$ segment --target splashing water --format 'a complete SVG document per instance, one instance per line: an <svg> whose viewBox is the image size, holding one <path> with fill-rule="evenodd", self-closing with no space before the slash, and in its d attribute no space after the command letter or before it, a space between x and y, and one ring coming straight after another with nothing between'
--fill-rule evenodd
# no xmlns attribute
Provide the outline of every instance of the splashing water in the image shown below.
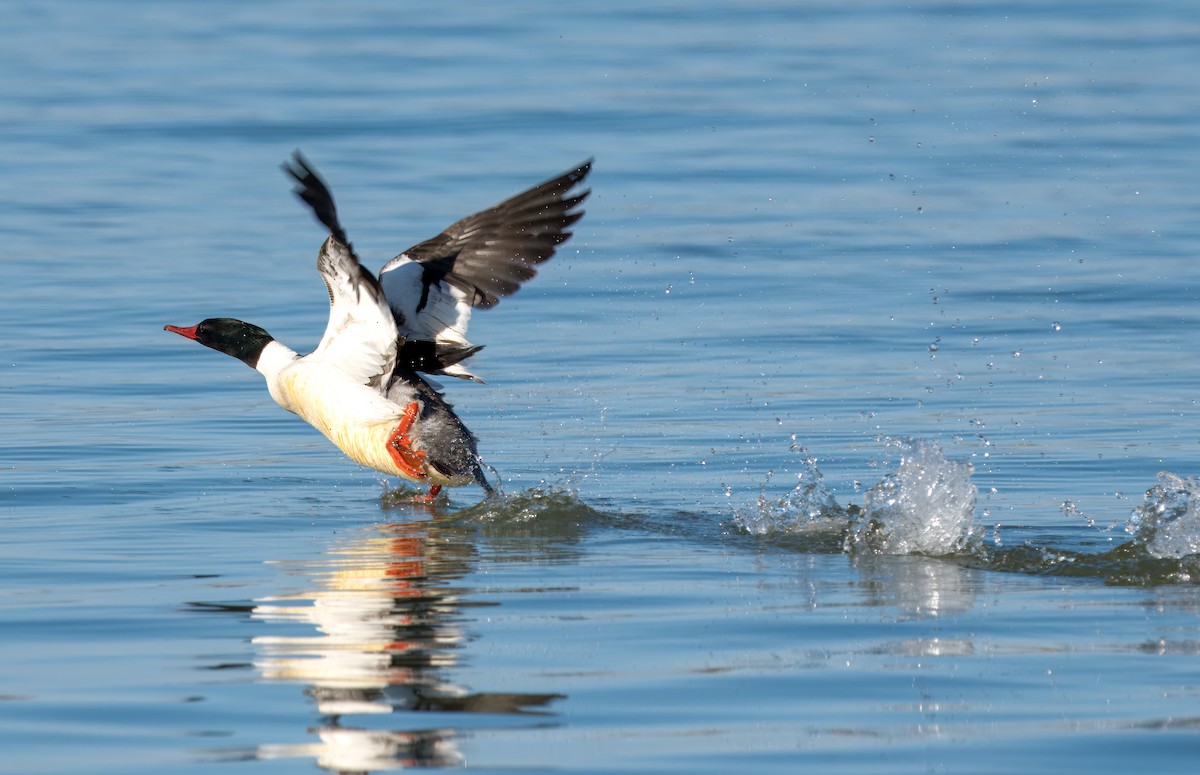
<svg viewBox="0 0 1200 775"><path fill-rule="evenodd" d="M1134 541L1142 545L1148 554L1156 558L1180 558L1200 553L1200 483L1190 477L1181 477L1168 472L1159 472L1159 483L1146 491L1143 503L1133 510L1126 527L1127 531L1134 536Z"/></svg>
<svg viewBox="0 0 1200 775"><path fill-rule="evenodd" d="M470 507L455 512L456 518L476 520L480 522L515 523L530 523L595 524L609 521L607 517L584 502L573 486L555 483L543 482L537 486L510 493L498 493Z"/></svg>
<svg viewBox="0 0 1200 775"><path fill-rule="evenodd" d="M865 507L840 507L824 481L815 459L802 445L793 444L792 450L801 454L801 470L797 473L798 483L791 492L775 502L760 496L754 510L735 512L735 525L754 535L843 536L842 551L899 554L949 555L977 547L982 542L983 528L975 524L974 515L978 490L971 481L972 466L967 462L949 461L936 443L910 440L888 440L888 446L900 454L898 466L867 492Z"/></svg>
<svg viewBox="0 0 1200 775"><path fill-rule="evenodd" d="M768 535L782 533L820 533L845 531L847 521L846 511L839 506L826 484L817 465L817 459L801 444L794 442L790 449L801 456L800 470L797 474L797 484L787 495L776 501L768 501L765 496L760 496L754 510L735 512L734 519L736 525L747 532L756 535Z"/></svg>
<svg viewBox="0 0 1200 775"><path fill-rule="evenodd" d="M903 554L948 555L968 550L981 542L983 529L975 524L974 515L978 491L971 479L972 465L965 461L949 461L937 443L912 440L889 440L888 444L900 452L900 460L895 471L888 474L865 494L865 515L848 541L853 547L883 554Z"/></svg>
<svg viewBox="0 0 1200 775"><path fill-rule="evenodd" d="M802 457L795 488L774 502L761 495L752 509L734 511L734 526L745 533L760 536L775 545L810 552L844 552L866 560L868 555L929 556L1002 572L1101 578L1107 583L1126 585L1192 584L1200 580L1200 480L1162 472L1159 484L1147 491L1143 504L1133 511L1125 527L1134 539L1103 553L1094 553L1036 545L1027 541L1011 548L985 545L986 528L975 521L978 491L971 479L973 468L969 462L949 460L936 442L889 438L886 445L895 458L894 469L866 492L863 506L840 507L825 483L814 456L796 442L791 449ZM1070 500L1059 506L1065 516L1079 518L1108 532L1116 526L1101 527ZM938 609L932 602L916 606L921 615ZM917 566L902 564L897 568L943 568L940 564Z"/></svg>

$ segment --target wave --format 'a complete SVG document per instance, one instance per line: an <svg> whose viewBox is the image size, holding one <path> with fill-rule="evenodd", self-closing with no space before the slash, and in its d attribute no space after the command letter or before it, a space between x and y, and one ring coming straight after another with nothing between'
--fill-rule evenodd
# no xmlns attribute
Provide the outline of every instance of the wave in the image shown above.
<svg viewBox="0 0 1200 775"><path fill-rule="evenodd" d="M937 444L928 440L888 439L884 445L898 457L893 470L865 492L863 505L840 506L825 483L815 458L800 444L792 447L802 457L796 487L776 501L761 496L753 508L734 511L733 526L741 532L807 551L838 551L853 555L922 555L1001 572L1102 578L1107 583L1133 585L1184 584L1200 581L1200 481L1166 472L1159 474L1159 483L1146 490L1144 501L1131 513L1125 528L1131 539L1108 552L1094 553L1044 546L1028 541L1005 548L1002 527L996 526L989 542L986 528L976 520L977 488L971 480L973 469L968 461L949 460ZM1080 516L1069 503L1064 504L1064 512Z"/></svg>
<svg viewBox="0 0 1200 775"><path fill-rule="evenodd" d="M1200 582L1200 481L1164 471L1123 525L1129 539L1102 553L1053 545L1055 537L1024 538L1028 529L1017 526L985 527L977 518L978 488L972 480L974 469L969 461L949 459L937 443L924 439L882 439L885 455L880 466L889 471L863 493L862 504L841 505L825 481L816 457L796 441L790 451L799 458L796 486L777 499L761 494L754 504L723 514L672 513L666 514L629 513L619 504L588 504L580 494L577 481L541 484L514 492L501 491L469 508L435 517L492 539L517 539L525 551L563 551L594 529L613 528L662 531L703 539L729 540L730 533L790 550L813 553L842 553L858 558L873 556L920 556L998 572L1099 579L1109 584L1130 585L1192 584ZM1114 532L1120 523L1101 529L1069 501L1062 505L1063 513L1098 532ZM411 492L399 490L396 498L384 497L384 509L411 508ZM1076 546L1089 542L1074 532L1063 540Z"/></svg>

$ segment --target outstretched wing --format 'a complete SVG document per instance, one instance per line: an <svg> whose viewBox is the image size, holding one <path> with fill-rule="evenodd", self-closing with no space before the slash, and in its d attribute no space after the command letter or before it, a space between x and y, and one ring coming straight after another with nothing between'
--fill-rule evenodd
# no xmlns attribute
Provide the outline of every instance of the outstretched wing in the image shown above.
<svg viewBox="0 0 1200 775"><path fill-rule="evenodd" d="M296 150L290 163L284 163L283 168L297 183L294 193L311 208L318 220L330 230L330 235L318 253L317 268L326 286L330 302L329 320L323 337L313 354L332 368L336 368L358 382L385 389L395 367L397 350L397 330L383 290L375 276L361 265L337 218L336 208L330 191L301 153Z"/></svg>
<svg viewBox="0 0 1200 775"><path fill-rule="evenodd" d="M557 247L572 235L568 228L584 214L579 207L590 191L572 191L589 175L591 159L578 167L531 188L492 207L459 220L436 237L420 243L399 254L381 269L379 278L401 334L408 342L401 354L401 361L420 343L434 343L432 359L412 364L415 369L471 379L476 379L458 363L478 349L465 338L472 308L489 309L537 274L536 266L552 257Z"/></svg>

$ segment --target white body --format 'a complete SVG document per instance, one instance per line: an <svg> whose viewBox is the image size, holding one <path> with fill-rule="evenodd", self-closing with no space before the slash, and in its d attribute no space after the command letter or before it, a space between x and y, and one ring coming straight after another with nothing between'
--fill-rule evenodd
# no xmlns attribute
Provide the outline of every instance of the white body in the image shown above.
<svg viewBox="0 0 1200 775"><path fill-rule="evenodd" d="M270 395L281 407L299 416L323 434L346 455L360 464L388 474L412 480L411 476L398 466L388 450L389 441L396 430L409 403L414 402L423 410L423 403L414 392L402 405L388 398L376 388L350 378L342 370L332 369L315 353L305 358L277 341L272 341L263 351L256 368L265 377ZM471 476L445 477L432 467L427 467L424 483L454 486L470 483ZM420 424L414 424L409 433L414 450L422 451Z"/></svg>

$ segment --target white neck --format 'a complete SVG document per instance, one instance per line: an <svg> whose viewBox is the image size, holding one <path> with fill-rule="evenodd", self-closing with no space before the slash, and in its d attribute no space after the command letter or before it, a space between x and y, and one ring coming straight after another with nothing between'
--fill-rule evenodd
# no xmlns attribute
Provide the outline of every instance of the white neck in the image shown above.
<svg viewBox="0 0 1200 775"><path fill-rule="evenodd" d="M280 374L290 365L296 362L300 357L296 352L277 341L273 340L262 350L255 368L266 377L268 390L273 398L280 406L289 411L296 412L295 408L280 383Z"/></svg>
<svg viewBox="0 0 1200 775"><path fill-rule="evenodd" d="M262 351L255 368L265 376L269 383L273 382L276 375L286 367L300 357L297 353L276 340L271 340Z"/></svg>

